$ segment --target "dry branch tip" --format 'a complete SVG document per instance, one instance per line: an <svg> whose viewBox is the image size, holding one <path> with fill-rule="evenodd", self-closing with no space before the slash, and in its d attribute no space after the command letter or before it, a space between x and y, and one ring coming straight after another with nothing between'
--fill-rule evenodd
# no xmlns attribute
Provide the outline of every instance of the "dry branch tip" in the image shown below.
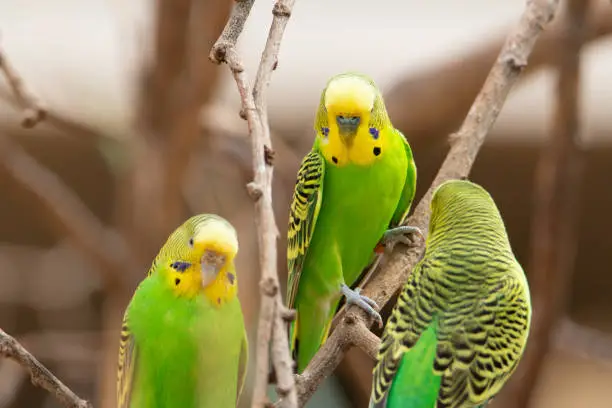
<svg viewBox="0 0 612 408"><path fill-rule="evenodd" d="M28 108L24 111L23 118L21 124L23 128L32 128L38 123L42 121L47 117L47 113L46 109L42 108L36 109Z"/></svg>
<svg viewBox="0 0 612 408"><path fill-rule="evenodd" d="M24 111L21 123L22 127L27 128L32 128L38 123L46 118L47 114L47 110L42 102L34 93L30 91L20 75L10 62L4 50L0 47L0 69L5 77L10 88L18 103Z"/></svg>
<svg viewBox="0 0 612 408"><path fill-rule="evenodd" d="M278 307L279 307L279 312L282 318L285 322L289 323L295 320L297 316L297 313L295 309L290 309L286 307L281 303Z"/></svg>
<svg viewBox="0 0 612 408"><path fill-rule="evenodd" d="M275 17L284 17L289 18L291 15L291 8L289 7L283 2L279 0L274 4L272 12Z"/></svg>
<svg viewBox="0 0 612 408"><path fill-rule="evenodd" d="M247 184L247 192L253 201L257 201L262 197L263 193L261 186L254 182L251 182Z"/></svg>
<svg viewBox="0 0 612 408"><path fill-rule="evenodd" d="M278 292L279 288L277 280L276 280L272 277L267 277L263 279L262 279L260 283L260 287L262 292L265 296L272 297L276 296Z"/></svg>
<svg viewBox="0 0 612 408"><path fill-rule="evenodd" d="M56 377L15 339L0 329L0 355L13 360L29 372L32 384L46 390L57 398L63 406L73 408L92 408L91 403L78 397L72 390L65 385Z"/></svg>
<svg viewBox="0 0 612 408"><path fill-rule="evenodd" d="M266 164L267 165L272 167L273 163L275 155L275 151L271 148L266 145L264 145L264 160Z"/></svg>
<svg viewBox="0 0 612 408"><path fill-rule="evenodd" d="M524 56L520 56L514 51L511 50L503 54L500 58L501 62L506 65L512 70L521 72L523 70L527 67L527 60Z"/></svg>

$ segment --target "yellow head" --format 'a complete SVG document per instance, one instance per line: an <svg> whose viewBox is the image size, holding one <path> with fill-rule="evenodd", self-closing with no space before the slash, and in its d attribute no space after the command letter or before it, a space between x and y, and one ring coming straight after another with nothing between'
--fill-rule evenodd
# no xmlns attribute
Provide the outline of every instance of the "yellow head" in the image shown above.
<svg viewBox="0 0 612 408"><path fill-rule="evenodd" d="M234 259L238 251L238 243L236 231L230 223L217 215L209 214L201 214L192 217L172 233L154 261L149 274L159 273L178 296L193 297L202 293L215 305L220 305L235 296L237 292L237 279L234 266Z"/></svg>
<svg viewBox="0 0 612 408"><path fill-rule="evenodd" d="M321 100L315 122L315 128L320 149L327 162L340 167L350 163L358 165L368 165L379 159L383 154L387 146L383 130L391 124L381 95L373 80L362 74L348 72L331 77L322 93Z"/></svg>

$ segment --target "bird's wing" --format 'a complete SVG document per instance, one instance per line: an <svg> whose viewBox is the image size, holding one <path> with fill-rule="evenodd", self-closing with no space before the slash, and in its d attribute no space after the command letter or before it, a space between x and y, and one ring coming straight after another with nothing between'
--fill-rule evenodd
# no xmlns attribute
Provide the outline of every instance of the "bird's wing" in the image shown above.
<svg viewBox="0 0 612 408"><path fill-rule="evenodd" d="M239 360L238 373L237 399L237 404L242 393L245 381L247 371L248 361L248 340L247 335L245 330L242 342Z"/></svg>
<svg viewBox="0 0 612 408"><path fill-rule="evenodd" d="M117 394L118 408L127 408L129 407L134 375L136 355L136 348L133 336L128 325L127 314L126 312L123 319L120 338L117 386Z"/></svg>
<svg viewBox="0 0 612 408"><path fill-rule="evenodd" d="M374 369L370 407L383 408L387 407L387 398L401 361L405 353L415 346L421 335L432 322L436 311L435 304L432 300L435 290L435 275L429 262L421 260L415 267L409 277L387 322L377 357L377 363Z"/></svg>
<svg viewBox="0 0 612 408"><path fill-rule="evenodd" d="M325 169L324 159L319 152L312 150L303 160L299 169L292 202L290 208L288 231L288 244L287 253L288 267L287 304L289 308L293 307L297 293L302 267L315 227L322 201L323 191L323 181Z"/></svg>
<svg viewBox="0 0 612 408"><path fill-rule="evenodd" d="M395 129L392 131L396 132L401 139L404 147L407 160L407 172L405 184L399 202L392 219L390 227L395 227L400 225L403 223L409 212L415 195L416 189L417 170L410 145L404 135L398 130Z"/></svg>
<svg viewBox="0 0 612 408"><path fill-rule="evenodd" d="M443 377L438 400L443 406L456 407L462 401L469 401L473 404L489 401L495 396L514 371L522 355L528 334L530 315L530 306L523 282L514 276L508 274L491 285L484 285L471 304L454 303L454 307L449 309L441 319L439 340L434 370Z"/></svg>

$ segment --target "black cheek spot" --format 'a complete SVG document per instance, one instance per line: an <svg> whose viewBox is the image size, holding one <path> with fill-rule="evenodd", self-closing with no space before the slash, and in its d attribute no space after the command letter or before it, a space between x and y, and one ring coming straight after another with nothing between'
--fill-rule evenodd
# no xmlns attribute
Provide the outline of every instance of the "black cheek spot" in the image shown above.
<svg viewBox="0 0 612 408"><path fill-rule="evenodd" d="M227 276L229 282L233 285L235 280L235 277L233 273L228 273Z"/></svg>
<svg viewBox="0 0 612 408"><path fill-rule="evenodd" d="M338 159L334 156L332 156L332 161L336 164L338 163Z"/></svg>
<svg viewBox="0 0 612 408"><path fill-rule="evenodd" d="M381 148L377 146L378 147L374 147L373 152L373 153L375 156L379 156L381 152Z"/></svg>
<svg viewBox="0 0 612 408"><path fill-rule="evenodd" d="M221 303L221 299L219 298L217 298L217 303L220 304Z"/></svg>
<svg viewBox="0 0 612 408"><path fill-rule="evenodd" d="M177 278L175 280L175 285L178 286L180 282L180 280L181 279Z"/></svg>

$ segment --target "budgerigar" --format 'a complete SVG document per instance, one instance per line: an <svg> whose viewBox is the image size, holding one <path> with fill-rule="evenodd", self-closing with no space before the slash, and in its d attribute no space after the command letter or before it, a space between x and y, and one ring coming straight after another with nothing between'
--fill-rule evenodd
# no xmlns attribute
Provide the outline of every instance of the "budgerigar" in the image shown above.
<svg viewBox="0 0 612 408"><path fill-rule="evenodd" d="M462 180L450 180L437 187L431 202L431 217L425 253L408 278L384 330L377 363L374 369L370 407L379 408L460 408L485 407L500 390L515 370L522 356L527 341L531 317L531 304L528 284L522 268L514 256L503 221L495 203L487 191L477 184Z"/></svg>
<svg viewBox="0 0 612 408"><path fill-rule="evenodd" d="M237 236L232 224L217 215L201 214L189 219L172 233L152 264L147 276L140 284L125 312L121 334L118 371L117 398L119 408L174 408L235 407L243 386L248 358L247 339L241 307L237 294L237 278L233 260L238 250Z"/></svg>
<svg viewBox="0 0 612 408"><path fill-rule="evenodd" d="M402 133L394 128L387 113L381 93L371 78L361 74L348 72L331 77L323 91L315 120L316 137L312 149L303 160L298 175L289 215L287 256L289 273L287 295L287 305L297 310L297 317L290 327L291 350L296 354L298 372L302 372L328 336L331 322L343 294L349 303L357 304L382 324L375 302L350 288L356 283L364 269L373 258L374 250L378 244L387 244L421 231L413 227L400 225L408 212L414 197L416 184L416 169L410 146Z"/></svg>

